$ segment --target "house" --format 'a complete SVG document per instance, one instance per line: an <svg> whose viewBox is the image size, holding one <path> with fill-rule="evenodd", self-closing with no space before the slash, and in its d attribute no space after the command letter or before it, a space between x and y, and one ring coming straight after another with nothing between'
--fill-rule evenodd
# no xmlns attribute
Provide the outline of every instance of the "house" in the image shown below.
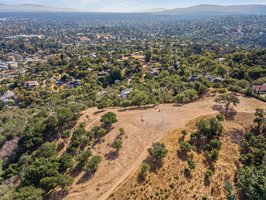
<svg viewBox="0 0 266 200"><path fill-rule="evenodd" d="M223 78L214 78L212 81L215 83L220 83L224 82L225 79Z"/></svg>
<svg viewBox="0 0 266 200"><path fill-rule="evenodd" d="M17 100L15 95L14 92L13 92L9 90L3 94L4 95L0 97L0 100L4 102L7 106L10 106L14 104L17 104Z"/></svg>
<svg viewBox="0 0 266 200"><path fill-rule="evenodd" d="M200 76L198 75L192 75L189 79L188 81L191 82L193 82L199 79Z"/></svg>
<svg viewBox="0 0 266 200"><path fill-rule="evenodd" d="M254 92L262 94L266 94L266 83L262 84L264 85L256 85L252 86L252 88L254 91Z"/></svg>
<svg viewBox="0 0 266 200"><path fill-rule="evenodd" d="M205 75L205 79L206 77L209 81L213 81L214 78L210 75Z"/></svg>
<svg viewBox="0 0 266 200"><path fill-rule="evenodd" d="M221 64L222 63L225 61L225 58L218 58L218 60Z"/></svg>
<svg viewBox="0 0 266 200"><path fill-rule="evenodd" d="M73 79L71 83L70 84L71 87L76 87L80 85L81 84L81 80Z"/></svg>
<svg viewBox="0 0 266 200"><path fill-rule="evenodd" d="M9 69L9 65L6 63L0 63L0 69L8 70Z"/></svg>
<svg viewBox="0 0 266 200"><path fill-rule="evenodd" d="M157 68L151 68L150 67L149 72L152 76L156 76L160 74L159 69Z"/></svg>
<svg viewBox="0 0 266 200"><path fill-rule="evenodd" d="M36 81L27 81L24 85L24 87L29 88L34 88L38 86L40 84Z"/></svg>
<svg viewBox="0 0 266 200"><path fill-rule="evenodd" d="M134 91L132 90L134 89L131 88L121 91L120 96L123 98L127 98L128 95Z"/></svg>
<svg viewBox="0 0 266 200"><path fill-rule="evenodd" d="M10 69L14 69L18 67L18 63L13 61L10 61L5 63L8 64L8 65Z"/></svg>
<svg viewBox="0 0 266 200"><path fill-rule="evenodd" d="M103 77L109 75L109 73L105 71L102 71L98 73L99 78L100 77Z"/></svg>

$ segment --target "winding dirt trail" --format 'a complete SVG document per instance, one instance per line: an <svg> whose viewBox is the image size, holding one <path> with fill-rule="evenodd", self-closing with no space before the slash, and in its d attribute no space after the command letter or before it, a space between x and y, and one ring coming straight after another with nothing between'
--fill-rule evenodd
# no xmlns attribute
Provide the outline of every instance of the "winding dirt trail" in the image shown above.
<svg viewBox="0 0 266 200"><path fill-rule="evenodd" d="M205 97L198 101L181 107L176 107L172 105L160 105L156 108L143 109L122 111L117 109L111 109L107 110L117 113L118 123L114 124L114 129L106 135L103 142L95 146L92 151L96 154L101 155L103 159L98 170L93 177L87 177L82 173L77 176L74 183L69 192L66 196L58 197L54 199L79 200L102 200L106 199L131 175L136 171L141 163L147 157L147 148L151 146L152 143L161 139L171 131L184 127L191 120L206 115L212 114L218 112L212 109L214 104L213 97ZM97 113L97 108L91 108L83 112L79 122L86 122L86 129L89 130L92 126L101 124L99 121L103 113ZM236 111L247 112L254 112L254 109L258 107L266 107L266 104L250 98L239 97L241 102ZM123 137L123 146L117 158L113 153L110 145L118 135L121 127L125 129L126 134Z"/></svg>

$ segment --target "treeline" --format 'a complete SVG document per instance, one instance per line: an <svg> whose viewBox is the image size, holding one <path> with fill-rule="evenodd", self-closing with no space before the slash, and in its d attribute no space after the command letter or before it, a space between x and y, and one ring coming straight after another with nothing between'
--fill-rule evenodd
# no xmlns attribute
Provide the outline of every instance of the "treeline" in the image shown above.
<svg viewBox="0 0 266 200"><path fill-rule="evenodd" d="M241 161L243 165L240 169L237 176L237 181L236 185L240 190L239 194L241 199L258 200L265 199L265 186L266 182L265 178L266 172L265 164L266 150L266 126L265 111L262 109L257 109L255 115L254 121L255 125L253 129L246 133L245 138L241 145Z"/></svg>

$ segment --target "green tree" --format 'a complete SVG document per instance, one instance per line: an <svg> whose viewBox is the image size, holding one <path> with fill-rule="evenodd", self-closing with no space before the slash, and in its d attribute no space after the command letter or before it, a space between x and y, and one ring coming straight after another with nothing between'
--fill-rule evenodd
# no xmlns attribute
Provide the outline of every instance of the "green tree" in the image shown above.
<svg viewBox="0 0 266 200"><path fill-rule="evenodd" d="M73 165L73 160L72 162L73 156L71 154L67 153L66 153L64 154L63 155L63 156L59 158L58 163L59 161L60 167L59 165L59 170L63 172L72 167Z"/></svg>
<svg viewBox="0 0 266 200"><path fill-rule="evenodd" d="M120 152L119 151L122 147L123 142L122 141L122 140L118 138L119 139L115 139L115 140L112 145L112 146L115 150L116 152Z"/></svg>
<svg viewBox="0 0 266 200"><path fill-rule="evenodd" d="M11 184L8 185L4 183L0 184L0 199L3 200L9 200L13 199L12 197L14 193L14 186Z"/></svg>
<svg viewBox="0 0 266 200"><path fill-rule="evenodd" d="M219 96L215 99L215 102L222 104L224 104L225 110L227 114L229 110L231 105L236 106L240 103L240 101L238 97L236 95L228 93L229 94L223 94Z"/></svg>
<svg viewBox="0 0 266 200"><path fill-rule="evenodd" d="M190 158L188 158L187 162L190 169L191 170L195 169L196 167L196 165L194 161Z"/></svg>
<svg viewBox="0 0 266 200"><path fill-rule="evenodd" d="M197 91L194 89L188 89L184 91L183 94L185 95L185 99L189 99L189 103L190 102L197 100L199 97Z"/></svg>
<svg viewBox="0 0 266 200"><path fill-rule="evenodd" d="M57 152L56 145L55 143L49 143L49 142L44 144L34 153L35 157L41 158L40 157L46 158L53 157L57 156Z"/></svg>
<svg viewBox="0 0 266 200"><path fill-rule="evenodd" d="M234 189L232 185L229 181L225 181L224 186L224 187L227 192L227 200L236 200L236 197L234 193L233 195L233 189Z"/></svg>
<svg viewBox="0 0 266 200"><path fill-rule="evenodd" d="M204 175L205 180L208 181L209 181L211 176L213 176L213 171L209 169L207 169Z"/></svg>
<svg viewBox="0 0 266 200"><path fill-rule="evenodd" d="M133 94L130 96L132 104L139 107L142 105L145 105L147 101L147 95L142 92L143 91L135 90Z"/></svg>
<svg viewBox="0 0 266 200"><path fill-rule="evenodd" d="M223 130L223 126L222 125L217 119L218 118L213 117L208 119L203 120L205 119L200 120L197 124L197 137L200 139L206 140L210 140L221 135Z"/></svg>
<svg viewBox="0 0 266 200"><path fill-rule="evenodd" d="M148 148L148 152L152 159L156 161L162 161L162 159L166 156L168 151L167 150L165 144L157 142L158 143L153 143L151 148Z"/></svg>
<svg viewBox="0 0 266 200"><path fill-rule="evenodd" d="M1 99L0 101L0 111L2 111L6 109L6 105Z"/></svg>
<svg viewBox="0 0 266 200"><path fill-rule="evenodd" d="M81 154L78 155L76 159L78 163L80 166L84 166L92 155L92 152L88 150L83 151Z"/></svg>
<svg viewBox="0 0 266 200"><path fill-rule="evenodd" d="M143 178L145 178L147 174L150 170L150 165L148 163L144 162L143 162L141 166L141 172L140 173Z"/></svg>
<svg viewBox="0 0 266 200"><path fill-rule="evenodd" d="M257 108L255 114L254 114L255 116L254 123L258 124L257 125L257 130L259 133L262 127L265 123L266 122L265 120L265 116L264 118L265 113L263 109Z"/></svg>
<svg viewBox="0 0 266 200"><path fill-rule="evenodd" d="M145 62L147 62L147 63L151 61L152 52L151 51L147 51L145 54Z"/></svg>
<svg viewBox="0 0 266 200"><path fill-rule="evenodd" d="M61 125L61 126L65 124L66 123L67 123L71 122L77 118L77 115L74 113L68 108L60 108L57 112L59 125Z"/></svg>
<svg viewBox="0 0 266 200"><path fill-rule="evenodd" d="M184 138L188 133L187 130L182 130L181 133Z"/></svg>
<svg viewBox="0 0 266 200"><path fill-rule="evenodd" d="M109 125L117 122L116 114L112 112L109 112L105 114L101 117L101 122L106 125Z"/></svg>
<svg viewBox="0 0 266 200"><path fill-rule="evenodd" d="M25 176L23 183L26 185L33 185L37 187L41 186L40 185L40 180L46 177L54 177L58 175L59 174L58 169L59 171L59 164L56 160L48 158L40 158L36 160L35 160L33 164L32 164L26 169Z"/></svg>
<svg viewBox="0 0 266 200"><path fill-rule="evenodd" d="M59 187L63 189L66 187L70 186L73 182L74 179L72 177L63 175L64 174L59 174L56 176L50 177L46 177L40 180L40 184L43 189L48 192L49 191L54 188Z"/></svg>
<svg viewBox="0 0 266 200"><path fill-rule="evenodd" d="M66 139L70 137L71 133L71 131L69 130L65 130L61 133L61 137L64 139Z"/></svg>
<svg viewBox="0 0 266 200"><path fill-rule="evenodd" d="M53 115L49 117L46 122L46 130L50 132L54 133L56 129L58 124L58 120L56 116L54 115Z"/></svg>
<svg viewBox="0 0 266 200"><path fill-rule="evenodd" d="M120 105L120 106L125 108L126 110L128 106L129 107L131 104L132 103L128 100L126 99L122 101Z"/></svg>
<svg viewBox="0 0 266 200"><path fill-rule="evenodd" d="M189 102L189 100L185 95L184 93L179 93L181 94L177 94L175 98L176 98L176 103L179 103L180 104Z"/></svg>
<svg viewBox="0 0 266 200"><path fill-rule="evenodd" d="M100 156L92 156L91 158L87 163L84 168L86 171L90 170L95 171L97 170L102 159Z"/></svg>
<svg viewBox="0 0 266 200"><path fill-rule="evenodd" d="M111 72L110 70L109 79L109 84L113 84L117 81L115 80L121 80L123 79L122 74L122 73L121 69L120 69L116 67L114 68L112 68Z"/></svg>
<svg viewBox="0 0 266 200"><path fill-rule="evenodd" d="M219 154L219 150L218 149L215 149L211 150L211 151L209 155L212 160L216 161L218 158Z"/></svg>
<svg viewBox="0 0 266 200"><path fill-rule="evenodd" d="M110 105L107 100L103 99L101 101L97 103L97 107L98 109L103 111L104 109L110 106Z"/></svg>
<svg viewBox="0 0 266 200"><path fill-rule="evenodd" d="M190 151L193 149L191 145L188 143L184 141L183 141L181 142L180 143L180 151L186 153L192 152Z"/></svg>
<svg viewBox="0 0 266 200"><path fill-rule="evenodd" d="M15 192L12 199L15 200L42 200L43 198L44 191L42 189L38 189L32 186L27 186L25 187L19 188L17 192Z"/></svg>

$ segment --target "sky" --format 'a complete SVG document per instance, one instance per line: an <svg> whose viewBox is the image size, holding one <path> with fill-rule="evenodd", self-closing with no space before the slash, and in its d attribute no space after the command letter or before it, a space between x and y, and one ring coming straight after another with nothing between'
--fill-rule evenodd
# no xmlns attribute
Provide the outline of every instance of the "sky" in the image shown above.
<svg viewBox="0 0 266 200"><path fill-rule="evenodd" d="M201 4L208 4L231 5L254 4L266 4L266 0L0 0L0 3L7 4L25 4L23 3L32 4L37 4L55 7L68 8L73 8L86 11L101 12L126 12L145 11L154 8L173 8L186 7Z"/></svg>

